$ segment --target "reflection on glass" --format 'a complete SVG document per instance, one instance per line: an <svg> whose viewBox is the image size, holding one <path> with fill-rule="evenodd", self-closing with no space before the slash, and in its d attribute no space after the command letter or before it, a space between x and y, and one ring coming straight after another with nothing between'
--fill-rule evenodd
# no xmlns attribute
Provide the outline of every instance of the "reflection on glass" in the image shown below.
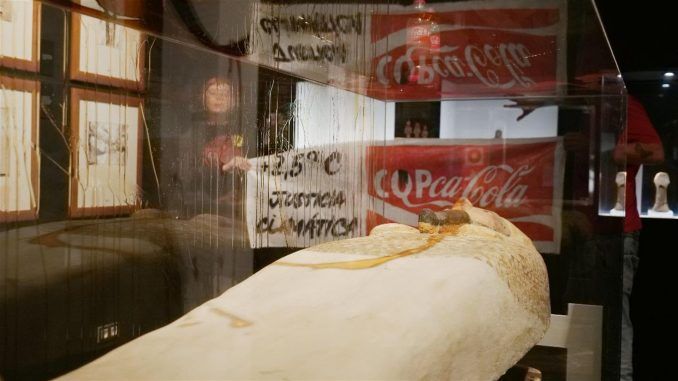
<svg viewBox="0 0 678 381"><path fill-rule="evenodd" d="M248 311L286 300L268 315L280 325L288 318L301 323L311 293L331 309L312 312L336 317L352 306L398 308L392 316L448 319L451 295L419 304L433 294L422 292L409 303L387 303L433 279L432 271L465 286L464 279L444 272L460 268L443 264L393 277L354 290L341 286L351 302L333 300L341 283L322 283L331 278L345 281L348 267L367 273L427 259L421 252L440 243L437 236L411 250L397 246L350 266L293 266L282 256L321 243L318 263L337 240L364 239L377 225L399 223L403 232L413 232L420 214L452 208L461 197L484 209L478 223L506 236L498 215L521 230L539 251L551 277L550 303L552 328L535 348L510 348L521 361L509 372L542 374L544 379L615 377L619 326L601 311L616 311L618 275L600 264L616 262L620 247L620 219L609 217L619 200L613 156L623 123L624 89L593 8L588 1L341 2L235 1L150 1L123 8L122 2L88 1L70 11L43 4L31 26L40 39L41 73L6 64L6 29L2 29L3 102L0 108L0 231L2 299L0 325L0 376L9 380L58 376L172 321L191 339L169 349L199 352L185 372L231 344L229 330L259 330L261 325ZM281 275L273 282L254 288L252 273L269 265ZM16 22L18 2L0 1L0 23ZM6 87L5 78L34 80L41 92ZM188 312L200 307L216 326L210 332ZM341 336L369 338L374 331L366 322ZM265 357L237 346L243 363L263 363ZM313 353L332 353L335 331L318 335L327 346ZM36 221L18 222L20 211L41 211ZM409 319L400 319L389 333L408 330ZM12 29L13 41L28 42L27 32ZM231 295L248 290L241 304L231 304ZM28 165L17 182L18 162ZM151 349L134 357L153 367L144 357ZM566 337L552 334L558 330L574 333ZM395 245L397 236L378 245ZM374 335L379 340L403 335ZM299 355L298 348L280 352ZM370 299L370 289L382 296ZM130 364L115 364L117 372Z"/></svg>

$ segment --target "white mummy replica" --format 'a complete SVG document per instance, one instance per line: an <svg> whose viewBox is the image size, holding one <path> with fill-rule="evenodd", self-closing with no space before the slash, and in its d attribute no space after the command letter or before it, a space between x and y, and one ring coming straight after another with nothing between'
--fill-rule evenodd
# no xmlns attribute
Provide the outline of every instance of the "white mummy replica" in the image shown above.
<svg viewBox="0 0 678 381"><path fill-rule="evenodd" d="M333 379L352 380L493 380L498 378L542 338L549 324L550 314L547 272L543 260L528 238L511 223L492 212L473 207L469 202L460 199L450 211L422 213L418 229L398 224L379 225L366 237L326 243L296 252L270 265L220 296L202 305L171 324L139 338L63 377L74 380L95 379L146 379L329 380Z"/></svg>
<svg viewBox="0 0 678 381"><path fill-rule="evenodd" d="M671 211L668 204L667 189L670 183L670 179L668 173L664 172L659 172L654 176L655 192L655 201L651 211L662 213L672 212Z"/></svg>

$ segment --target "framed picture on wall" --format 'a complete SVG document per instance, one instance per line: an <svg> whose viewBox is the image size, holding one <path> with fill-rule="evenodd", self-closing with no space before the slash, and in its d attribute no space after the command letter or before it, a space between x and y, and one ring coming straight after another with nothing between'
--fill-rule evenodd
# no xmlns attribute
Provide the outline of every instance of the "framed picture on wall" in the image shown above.
<svg viewBox="0 0 678 381"><path fill-rule="evenodd" d="M71 94L72 161L75 169L70 184L70 217L79 217L129 214L139 206L142 159L142 100L137 97L122 95L104 91L98 91L73 88Z"/></svg>
<svg viewBox="0 0 678 381"><path fill-rule="evenodd" d="M40 3L32 1L0 0L0 66L16 69L36 72L39 68L39 60L38 56L39 48L40 20Z"/></svg>
<svg viewBox="0 0 678 381"><path fill-rule="evenodd" d="M395 109L395 137L400 138L439 138L440 134L440 102L397 102Z"/></svg>
<svg viewBox="0 0 678 381"><path fill-rule="evenodd" d="M0 223L4 222L33 219L37 218L37 213L39 201L39 157L37 145L38 139L38 106L39 82L0 76Z"/></svg>
<svg viewBox="0 0 678 381"><path fill-rule="evenodd" d="M71 18L72 26L71 30L70 73L72 79L93 83L125 88L130 90L139 91L144 89L143 69L144 65L144 46L146 39L143 33L130 28L90 16L72 13Z"/></svg>

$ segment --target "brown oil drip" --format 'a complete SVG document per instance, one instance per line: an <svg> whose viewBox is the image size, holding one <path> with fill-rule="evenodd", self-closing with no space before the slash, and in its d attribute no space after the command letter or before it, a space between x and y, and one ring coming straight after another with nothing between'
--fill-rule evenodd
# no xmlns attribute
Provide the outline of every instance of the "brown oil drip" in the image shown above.
<svg viewBox="0 0 678 381"><path fill-rule="evenodd" d="M185 327L194 326L199 324L199 322L187 322L179 325L177 326L182 328Z"/></svg>
<svg viewBox="0 0 678 381"><path fill-rule="evenodd" d="M453 236L458 235L459 231L463 225L461 224L439 225L430 224L425 222L419 222L418 228L421 233L428 234L439 234L449 236Z"/></svg>
<svg viewBox="0 0 678 381"><path fill-rule="evenodd" d="M72 249L77 249L85 251L96 251L105 252L113 254L120 254L130 256L136 255L138 253L118 249L87 245L79 245L66 242L61 239L59 235L68 233L77 234L79 230L88 227L95 226L98 224L89 224L85 225L81 225L72 227L66 227L57 231L40 235L29 240L29 243L52 248L60 247Z"/></svg>
<svg viewBox="0 0 678 381"><path fill-rule="evenodd" d="M236 328L242 328L247 327L252 325L253 323L246 320L240 318L232 314L217 308L212 307L210 311L219 315L231 319L231 327Z"/></svg>
<svg viewBox="0 0 678 381"><path fill-rule="evenodd" d="M420 253L432 247L441 241L446 236L442 235L431 235L423 245L410 249L404 250L395 254L382 257L352 261L312 264L295 263L285 262L275 262L274 265L288 266L293 267L306 267L316 269L331 269L354 270L358 270L376 267L392 260Z"/></svg>

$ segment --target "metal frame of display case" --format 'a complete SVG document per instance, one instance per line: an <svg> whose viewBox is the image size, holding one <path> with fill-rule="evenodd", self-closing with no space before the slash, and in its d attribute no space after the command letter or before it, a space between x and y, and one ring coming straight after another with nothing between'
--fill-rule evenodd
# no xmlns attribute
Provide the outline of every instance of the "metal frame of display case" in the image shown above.
<svg viewBox="0 0 678 381"><path fill-rule="evenodd" d="M93 15L103 21L108 22L112 25L126 27L130 24L125 20L116 18L104 13L98 14L90 9L86 13L82 5L75 5L73 10L83 11L81 13L64 11L67 27L70 23L71 28L65 39L70 38L70 45L65 53L68 63L66 76L76 81L81 88L70 88L70 108L66 110L69 115L71 129L70 174L69 204L67 208L68 217L78 218L83 217L109 217L129 214L140 208L138 204L127 204L115 202L116 206L97 205L78 207L78 192L83 191L77 180L83 175L79 173L83 137L80 131L80 115L79 104L81 100L124 106L138 106L140 110L137 129L137 157L135 165L136 171L134 175L137 189L141 187L143 161L148 158L143 157L144 142L149 143L148 149L152 151L155 147L150 146L165 137L161 131L156 131L152 128L145 131L158 132L157 136L150 137L146 140L141 128L146 128L141 111L144 101L148 99L149 109L154 101L153 97L168 94L180 94L185 99L189 97L181 93L181 89L172 89L172 83L161 91L154 93L157 88L152 88L157 83L144 74L151 76L150 69L149 49L144 49L146 39L150 36L159 35L162 41L164 30L143 29L147 26L141 21L133 28L141 33L139 48L137 52L139 58L135 65L139 72L139 81L134 81L91 73L86 73L79 69L81 34L80 22L83 15ZM293 56L298 62L291 60L283 62L278 60L266 50L254 52L251 56L248 56L249 51L240 51L240 56L232 55L225 59L233 59L243 63L261 67L274 69L278 73L297 79L306 79L311 83L340 89L348 94L347 98L352 96L371 97L387 103L404 102L442 101L447 99L436 99L437 95L433 95L433 99L428 98L428 89L418 88L414 83L403 86L399 84L391 84L391 88L381 88L374 78L362 72L357 73L341 67L335 63L313 67L314 62L303 62L303 48L299 56L290 54L290 46L293 51L298 42L304 43L319 40L316 35L297 36L304 34L302 30L288 33L285 37L285 58L288 59ZM565 311L551 314L552 324L545 337L538 345L547 347L564 348L574 351L568 354L566 361L567 371L567 379L594 379L601 374L601 363L602 339L599 334L602 330L602 307L598 305L583 305L568 303ZM567 86L571 85L566 77L565 68L569 63L568 46L564 45L558 45L559 47L545 53L541 56L535 54L536 59L553 59L554 68L547 67L554 72L553 77L544 82L542 88L536 88L534 93L529 92L516 94L499 89L476 95L464 93L457 94L450 93L461 101L469 100L474 101L484 98L500 98L504 100L515 100L518 107L524 106L523 111L527 114L545 105L549 106L564 107L564 103L557 103L568 97ZM190 49L211 52L223 59L223 53L230 54L230 51L217 49L218 47L207 44L199 38L192 40L193 37L201 37L194 34L196 25L188 25L188 29L184 34L168 35L168 41L184 48L190 53ZM591 187L600 186L600 182L590 187L586 198L562 200L562 194L552 197L553 204L561 207L566 206L573 209L580 206L593 208L601 198L593 196L599 189L594 192ZM568 30L567 24L560 24L561 19L553 18L558 21L552 29L557 30L550 39L549 43L558 44L564 43ZM586 154L589 159L587 169L594 172L599 169L600 162L596 162L597 148L592 144ZM299 2L288 4L273 2L273 5L263 2L267 5L284 7L289 5L289 14L295 15L304 10L304 5ZM458 81L475 81L470 88L483 81L470 69L468 73L464 72ZM166 17L174 17L166 26L168 30L181 24L176 20L184 19L188 16L194 17L198 14L179 14L179 18L175 15ZM259 46L274 49L272 44L279 43L274 34L264 35L264 39L271 44ZM184 127L181 123L189 120L187 115L180 115L176 126L169 126L178 130ZM70 2L65 0L45 1L54 4L62 8L68 8ZM270 21L278 14L274 9L269 13L261 13L257 17L266 17ZM403 14L396 14L392 15L387 12L380 15L384 20L391 16L400 22ZM596 114L591 114L591 121L584 122L597 127L599 123L595 119ZM392 93L401 87L405 90L411 90L411 94ZM373 63L366 60L360 62L361 70ZM593 128L589 131L589 137L593 140L598 131ZM370 45L364 45L357 49L348 49L352 51L363 51ZM341 111L350 117L353 109L342 109ZM322 36L332 42L332 32ZM559 257L553 251L544 257ZM160 180L158 186L158 198L162 198L160 186ZM161 107L170 107L176 103L168 102ZM580 363L580 355L586 357L585 363ZM362 30L365 35L355 33L362 38L370 34ZM125 95L124 90L130 90L134 95ZM456 3L450 6L454 13L454 7L463 3ZM144 73L146 63L149 67L149 73ZM529 26L527 35L533 36L532 31ZM620 98L624 95L619 93L611 96ZM192 6L193 2L185 2L185 6ZM392 53L388 50L390 46L386 43L386 53ZM162 74L166 76L167 70L163 67ZM356 45L367 42L356 40ZM263 28L262 24L255 24L255 30L258 26ZM356 105L361 102L351 98ZM177 2L165 2L168 6ZM317 123L311 126L327 126ZM146 90L147 85L149 94L141 92ZM533 97L536 103L529 104ZM579 97L585 97L589 95L578 94ZM213 229L215 225L210 225L207 229ZM476 41L482 42L482 38L478 37ZM601 95L590 93L592 97ZM345 38L350 41L353 35ZM391 61L397 61L395 55ZM174 80L163 77L162 80ZM165 99L160 99L159 103L163 103ZM488 21L481 16L481 21ZM274 136L270 141L277 141ZM173 122L169 116L166 120ZM534 27L540 31L542 27ZM384 36L386 42L391 41ZM526 111L531 107L535 107L530 111ZM426 141L422 146L429 145ZM312 70L318 68L318 73ZM158 136L158 141L152 140ZM149 118L153 113L149 111ZM561 139L558 135L554 139ZM560 186L565 187L561 181ZM154 60L154 65L159 62ZM407 98L412 94L412 99ZM557 219L562 218L558 214ZM563 48L561 52L556 51ZM325 73L326 68L329 73ZM177 138L178 134L172 138ZM520 92L520 90L511 89Z"/></svg>

